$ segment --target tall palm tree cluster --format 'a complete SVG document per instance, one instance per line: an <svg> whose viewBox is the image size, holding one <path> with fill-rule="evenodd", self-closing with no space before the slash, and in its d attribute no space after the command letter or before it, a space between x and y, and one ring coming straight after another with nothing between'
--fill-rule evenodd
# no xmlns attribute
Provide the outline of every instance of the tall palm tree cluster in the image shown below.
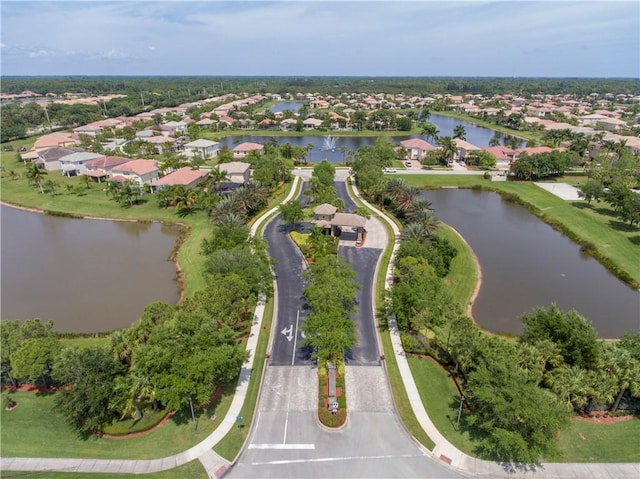
<svg viewBox="0 0 640 479"><path fill-rule="evenodd" d="M384 192L384 204L388 205L393 211L396 216L404 223L403 237L415 239L421 242L433 237L437 230L439 225L439 221L437 215L430 202L420 197L420 189L414 186L408 185L405 180L397 178L392 178L387 183Z"/></svg>
<svg viewBox="0 0 640 479"><path fill-rule="evenodd" d="M221 185L226 179L226 173L215 167L207 176L200 181L196 188L191 188L181 185L173 185L163 188L157 192L156 197L159 206L165 208L174 207L178 216L185 216L201 210L211 217L213 222L217 224L224 222L227 216L233 215L242 223L266 206L270 192L267 188L255 182L241 186L232 191L225 192L221 191Z"/></svg>

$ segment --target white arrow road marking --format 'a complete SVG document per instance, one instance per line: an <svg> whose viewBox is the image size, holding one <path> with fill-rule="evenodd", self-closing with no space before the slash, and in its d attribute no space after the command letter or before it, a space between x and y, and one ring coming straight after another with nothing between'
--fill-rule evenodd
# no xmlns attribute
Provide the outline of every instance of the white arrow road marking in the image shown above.
<svg viewBox="0 0 640 479"><path fill-rule="evenodd" d="M292 341L293 337L293 324L288 328L284 328L281 332L288 340L289 342Z"/></svg>

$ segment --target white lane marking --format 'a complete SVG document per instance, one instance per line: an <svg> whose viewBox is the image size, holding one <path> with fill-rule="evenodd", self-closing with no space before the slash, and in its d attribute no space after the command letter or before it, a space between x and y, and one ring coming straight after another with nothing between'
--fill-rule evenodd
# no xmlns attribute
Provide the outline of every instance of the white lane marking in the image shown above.
<svg viewBox="0 0 640 479"><path fill-rule="evenodd" d="M299 310L297 310L296 325L294 339L293 351L292 356L292 361L291 365L293 366L294 365L296 350L297 338L299 319Z"/></svg>
<svg viewBox="0 0 640 479"><path fill-rule="evenodd" d="M285 421L284 431L283 440L283 444L286 444L286 440L288 424L288 419L289 411L287 411Z"/></svg>
<svg viewBox="0 0 640 479"><path fill-rule="evenodd" d="M253 462L249 464L253 466L268 465L279 465L290 464L309 463L332 462L343 461L362 460L383 459L406 458L417 458L424 457L424 455L418 454L404 454L400 455L365 456L356 456L346 457L305 459L283 460L279 460L263 462ZM280 447L274 447L274 449L283 449ZM252 444L248 447L251 448ZM263 446L269 446L268 444Z"/></svg>
<svg viewBox="0 0 640 479"><path fill-rule="evenodd" d="M315 450L315 444L250 444L247 449L266 449L289 450Z"/></svg>

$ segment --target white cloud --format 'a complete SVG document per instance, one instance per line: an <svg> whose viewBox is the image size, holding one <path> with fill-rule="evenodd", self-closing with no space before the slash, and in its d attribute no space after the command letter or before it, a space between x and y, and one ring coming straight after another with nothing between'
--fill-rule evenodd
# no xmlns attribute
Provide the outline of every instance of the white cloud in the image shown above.
<svg viewBox="0 0 640 479"><path fill-rule="evenodd" d="M205 1L49 2L0 2L2 25L3 72L19 75L27 57L30 71L40 58L44 69L56 64L43 62L47 56L91 58L91 65L75 62L79 74L99 74L100 70L117 73L116 61L143 74L174 73L176 68L185 74L263 74L452 75L489 75L494 74L531 75L539 64L539 76L554 76L550 55L559 52L566 56L564 74L606 76L618 70L637 76L637 65L627 59L638 57L640 10L638 2L592 1L425 1L305 1L245 2ZM611 56L594 56L593 61L577 63L571 60L583 46L601 52L611 48ZM25 37L24 24L29 24L29 35ZM143 60L134 66L127 60ZM40 74L56 73L43 70Z"/></svg>

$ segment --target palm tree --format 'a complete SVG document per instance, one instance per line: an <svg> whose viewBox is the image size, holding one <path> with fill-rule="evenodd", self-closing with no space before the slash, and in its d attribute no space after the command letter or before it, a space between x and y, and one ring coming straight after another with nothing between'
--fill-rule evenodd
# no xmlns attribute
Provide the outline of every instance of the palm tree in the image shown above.
<svg viewBox="0 0 640 479"><path fill-rule="evenodd" d="M457 152L457 148L455 143L452 138L448 136L438 138L438 144L442 149L443 158L447 164L452 162Z"/></svg>
<svg viewBox="0 0 640 479"><path fill-rule="evenodd" d="M185 216L194 212L199 200L199 196L197 192L191 188L187 188L183 186L179 189L177 193L175 202L175 206L180 216Z"/></svg>
<svg viewBox="0 0 640 479"><path fill-rule="evenodd" d="M417 223L423 226L427 234L427 236L432 237L436 232L439 227L440 222L436 214L433 210L421 208L419 209L410 208L410 212L407 213L407 218L413 223Z"/></svg>
<svg viewBox="0 0 640 479"><path fill-rule="evenodd" d="M422 125L422 129L421 134L426 136L426 137L432 141L436 141L438 137L439 131L436 125L432 123L426 122Z"/></svg>
<svg viewBox="0 0 640 479"><path fill-rule="evenodd" d="M397 209L402 212L405 213L410 209L413 204L418 198L420 194L420 189L417 187L409 185L399 192L396 201Z"/></svg>
<svg viewBox="0 0 640 479"><path fill-rule="evenodd" d="M408 240L414 240L420 243L422 243L428 239L429 235L424 227L421 223L409 223L403 228L402 233L402 238Z"/></svg>
<svg viewBox="0 0 640 479"><path fill-rule="evenodd" d="M387 183L385 189L385 196L392 201L396 201L401 191L407 187L407 184L405 180L398 178L391 178Z"/></svg>
<svg viewBox="0 0 640 479"><path fill-rule="evenodd" d="M462 140L466 140L466 131L465 127L461 124L459 124L454 127L453 132L453 138L458 138Z"/></svg>
<svg viewBox="0 0 640 479"><path fill-rule="evenodd" d="M227 177L227 171L220 171L219 165L218 167L213 168L209 174L209 178L213 184L214 191L219 192L221 183L226 182L228 178Z"/></svg>
<svg viewBox="0 0 640 479"><path fill-rule="evenodd" d="M229 197L222 198L215 206L212 211L211 218L214 224L219 225L223 223L228 215L232 214L240 218L245 219L241 204L237 200L236 196L227 196Z"/></svg>
<svg viewBox="0 0 640 479"><path fill-rule="evenodd" d="M32 183L37 185L40 189L41 193L44 194L44 190L42 182L44 176L48 174L48 172L39 168L35 163L28 163L26 170L26 176L28 180Z"/></svg>

